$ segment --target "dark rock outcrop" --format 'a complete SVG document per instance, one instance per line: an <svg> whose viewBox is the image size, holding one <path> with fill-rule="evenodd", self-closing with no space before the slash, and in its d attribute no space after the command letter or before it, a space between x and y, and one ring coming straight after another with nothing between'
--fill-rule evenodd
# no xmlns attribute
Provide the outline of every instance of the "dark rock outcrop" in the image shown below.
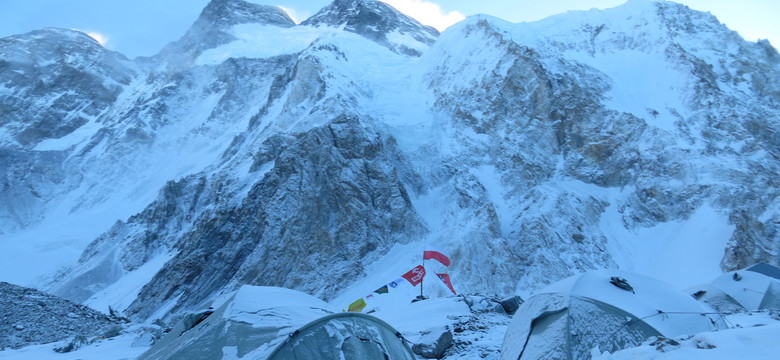
<svg viewBox="0 0 780 360"><path fill-rule="evenodd" d="M7 348L15 349L31 345L49 343L58 341L77 336L88 338L103 336L108 332L112 332L121 322L85 306L34 289L26 288L4 282L0 282L0 338L0 350Z"/></svg>

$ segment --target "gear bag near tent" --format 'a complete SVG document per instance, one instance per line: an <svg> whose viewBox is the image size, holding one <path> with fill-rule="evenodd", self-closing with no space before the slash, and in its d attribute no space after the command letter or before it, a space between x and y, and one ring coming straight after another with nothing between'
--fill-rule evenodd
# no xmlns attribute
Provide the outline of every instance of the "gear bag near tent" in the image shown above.
<svg viewBox="0 0 780 360"><path fill-rule="evenodd" d="M138 358L138 360L177 359L267 359L271 360L304 359L384 359L415 360L414 355L400 333L385 322L372 316L355 313L332 313L328 304L312 296L289 289L269 287L243 286L209 315L197 314L189 316Z"/></svg>
<svg viewBox="0 0 780 360"><path fill-rule="evenodd" d="M780 268L762 262L742 270L729 272L723 274L701 289L692 293L696 298L707 303L721 312L773 310L780 310Z"/></svg>
<svg viewBox="0 0 780 360"><path fill-rule="evenodd" d="M684 292L658 280L627 272L611 270L600 270L577 275L554 284L527 299L515 313L505 335L501 356L501 360L560 359L590 359L593 349L612 352L637 345L654 336L671 337L727 328L724 320L705 304L700 303Z"/></svg>

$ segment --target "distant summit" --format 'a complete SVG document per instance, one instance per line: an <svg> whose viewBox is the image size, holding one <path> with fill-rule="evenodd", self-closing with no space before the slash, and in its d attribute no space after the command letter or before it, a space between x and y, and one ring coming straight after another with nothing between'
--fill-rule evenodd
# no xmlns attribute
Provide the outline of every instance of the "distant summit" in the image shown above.
<svg viewBox="0 0 780 360"><path fill-rule="evenodd" d="M102 112L116 100L122 86L127 85L135 75L135 67L124 55L106 49L85 33L69 29L47 28L0 39L0 82L5 91L0 92L0 126L13 130L13 141L3 141L1 146L11 146L15 148L32 148L45 139L57 139L67 135L84 124L90 118ZM97 62L102 66L93 66Z"/></svg>
<svg viewBox="0 0 780 360"><path fill-rule="evenodd" d="M239 0L212 0L204 9L198 18L184 36L178 40L169 44L155 57L166 59L169 64L173 64L173 69L180 69L189 65L204 51L230 42L236 39L231 32L232 27L243 24L261 24L286 28L292 27L296 25L286 12L278 7L255 4Z"/></svg>
<svg viewBox="0 0 780 360"><path fill-rule="evenodd" d="M241 0L212 0L204 9L194 26L218 28L228 27L239 24L252 23L259 23L284 27L288 27L295 26L295 23L284 10L274 6L270 6L251 3Z"/></svg>
<svg viewBox="0 0 780 360"><path fill-rule="evenodd" d="M374 0L336 0L302 23L302 25L339 27L343 26L344 30L358 34L390 48L397 52L412 55L420 55L420 52L405 45L397 44L392 44L390 39L394 34L410 36L416 41L430 46L435 41L439 34L437 30L429 26L425 26L408 16L403 14L387 4Z"/></svg>

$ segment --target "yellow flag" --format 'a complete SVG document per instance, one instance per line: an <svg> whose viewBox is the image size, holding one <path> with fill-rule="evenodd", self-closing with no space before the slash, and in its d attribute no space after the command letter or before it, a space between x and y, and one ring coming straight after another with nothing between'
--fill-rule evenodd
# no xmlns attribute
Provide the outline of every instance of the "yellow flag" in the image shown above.
<svg viewBox="0 0 780 360"><path fill-rule="evenodd" d="M360 299L356 301L349 305L348 311L351 312L361 312L366 306L366 304L363 298L360 298Z"/></svg>

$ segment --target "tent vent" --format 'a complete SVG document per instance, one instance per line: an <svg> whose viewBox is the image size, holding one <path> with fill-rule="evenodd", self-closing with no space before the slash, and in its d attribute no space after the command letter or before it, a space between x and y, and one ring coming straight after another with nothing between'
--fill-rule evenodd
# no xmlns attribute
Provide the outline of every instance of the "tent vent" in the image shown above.
<svg viewBox="0 0 780 360"><path fill-rule="evenodd" d="M614 276L610 278L610 283L619 288L626 291L631 291L629 292L635 293L633 288L628 282L628 281L622 278Z"/></svg>
<svg viewBox="0 0 780 360"><path fill-rule="evenodd" d="M705 290L701 290L697 291L693 294L692 295L695 299L699 300L708 292Z"/></svg>

